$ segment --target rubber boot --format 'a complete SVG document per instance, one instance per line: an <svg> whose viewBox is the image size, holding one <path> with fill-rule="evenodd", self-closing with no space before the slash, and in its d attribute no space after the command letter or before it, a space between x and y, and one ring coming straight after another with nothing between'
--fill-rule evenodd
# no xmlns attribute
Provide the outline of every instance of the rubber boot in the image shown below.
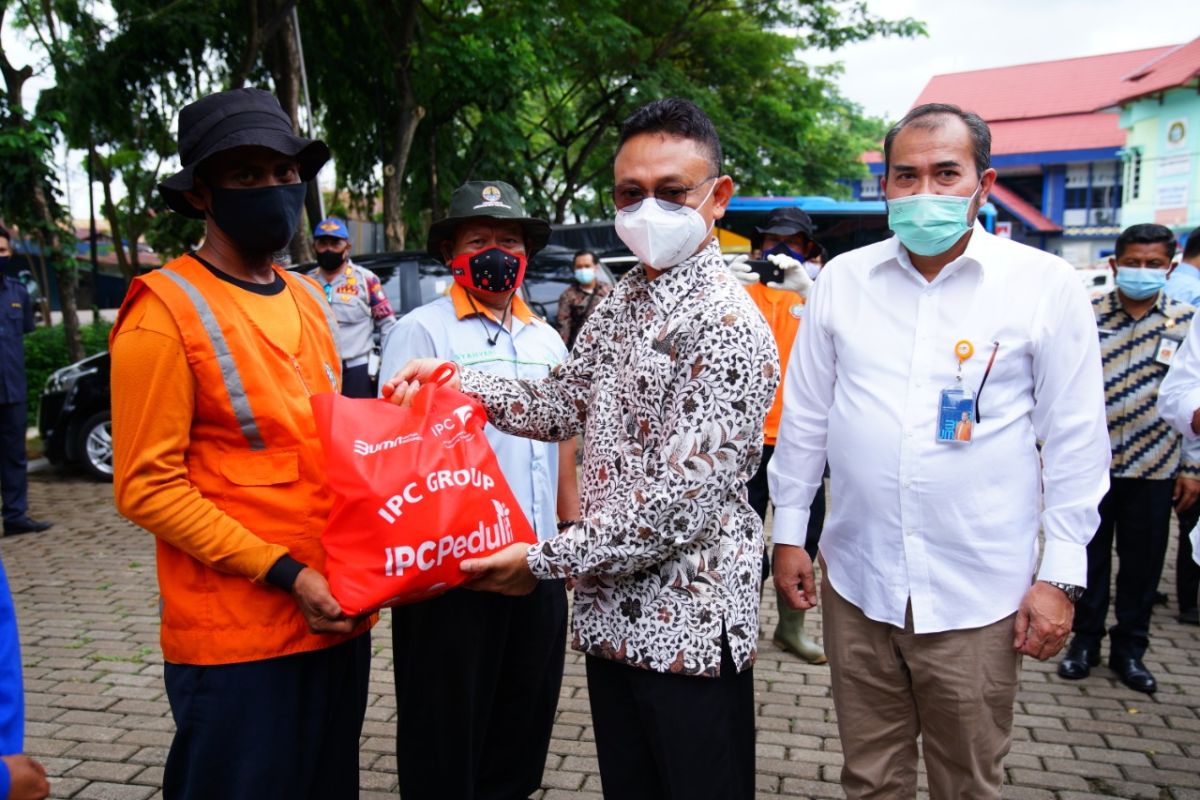
<svg viewBox="0 0 1200 800"><path fill-rule="evenodd" d="M817 665L827 663L827 658L821 646L804 635L805 611L791 609L776 590L777 607L779 615L779 620L771 640L780 648L797 656L807 663Z"/></svg>

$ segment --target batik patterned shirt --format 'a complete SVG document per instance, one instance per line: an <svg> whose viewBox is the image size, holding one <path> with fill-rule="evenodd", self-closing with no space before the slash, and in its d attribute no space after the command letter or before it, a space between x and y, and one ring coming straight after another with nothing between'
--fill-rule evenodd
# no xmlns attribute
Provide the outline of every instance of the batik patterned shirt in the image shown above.
<svg viewBox="0 0 1200 800"><path fill-rule="evenodd" d="M1170 299L1163 293L1142 318L1136 320L1125 311L1117 291L1093 300L1099 334L1105 386L1107 418L1112 450L1111 472L1114 477L1148 479L1171 479L1178 475L1200 480L1200 466L1190 452L1183 455L1181 464L1182 438L1157 412L1156 401L1171 358L1186 337L1193 318L1194 307Z"/></svg>
<svg viewBox="0 0 1200 800"><path fill-rule="evenodd" d="M528 551L529 567L538 578L568 577L574 581L573 648L588 654L655 671L714 677L719 674L723 633L738 671L751 667L755 658L763 539L761 523L747 501L745 484L759 464L764 420L779 378L778 354L772 334L747 293L728 271L714 242L693 257L649 281L642 266L630 272L592 315L570 358L540 381L512 380L463 369L463 389L480 397L494 426L516 434L558 441L585 432L580 522Z"/></svg>

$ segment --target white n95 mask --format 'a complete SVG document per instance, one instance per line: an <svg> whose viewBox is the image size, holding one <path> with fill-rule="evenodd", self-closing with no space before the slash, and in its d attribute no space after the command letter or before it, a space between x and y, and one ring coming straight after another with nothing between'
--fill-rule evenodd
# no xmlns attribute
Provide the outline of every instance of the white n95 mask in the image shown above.
<svg viewBox="0 0 1200 800"><path fill-rule="evenodd" d="M664 270L679 264L695 253L712 230L701 214L691 207L683 206L673 210L664 209L655 198L647 196L632 211L620 210L616 211L615 228L618 236L640 261L655 269ZM708 200L717 184L715 180L700 205Z"/></svg>

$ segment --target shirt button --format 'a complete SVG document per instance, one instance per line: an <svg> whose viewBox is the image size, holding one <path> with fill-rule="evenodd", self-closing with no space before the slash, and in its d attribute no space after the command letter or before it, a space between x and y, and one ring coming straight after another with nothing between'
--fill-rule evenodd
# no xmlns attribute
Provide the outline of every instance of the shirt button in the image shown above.
<svg viewBox="0 0 1200 800"><path fill-rule="evenodd" d="M916 532L912 529L910 528L905 530L905 536L910 537L910 538L914 536Z"/></svg>
<svg viewBox="0 0 1200 800"><path fill-rule="evenodd" d="M903 488L907 489L911 489L912 481L908 479L903 480Z"/></svg>

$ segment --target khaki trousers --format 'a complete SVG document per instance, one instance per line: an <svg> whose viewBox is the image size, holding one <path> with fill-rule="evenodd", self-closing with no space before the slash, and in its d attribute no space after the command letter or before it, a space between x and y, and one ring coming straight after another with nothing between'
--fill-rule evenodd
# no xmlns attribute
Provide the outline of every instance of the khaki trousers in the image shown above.
<svg viewBox="0 0 1200 800"><path fill-rule="evenodd" d="M1014 615L986 627L929 634L914 634L910 606L904 630L869 618L838 594L824 577L821 588L824 642L831 669L832 690L844 758L842 784L848 800L914 798L917 790L917 736L921 735L931 800L998 800L1003 779L1002 761L1010 749L1014 706L1021 660L1012 647Z"/></svg>

